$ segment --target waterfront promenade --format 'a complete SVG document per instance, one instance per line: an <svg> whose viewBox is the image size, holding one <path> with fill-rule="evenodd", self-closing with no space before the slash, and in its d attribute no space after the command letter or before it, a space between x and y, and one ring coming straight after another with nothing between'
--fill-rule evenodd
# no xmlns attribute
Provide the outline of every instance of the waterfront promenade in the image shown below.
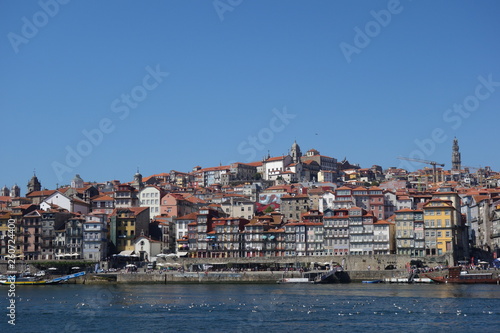
<svg viewBox="0 0 500 333"><path fill-rule="evenodd" d="M303 277L303 273L299 271L244 271L209 271L203 272L155 271L147 273L142 271L134 272L118 272L89 275L82 279L75 281L77 283L95 284L106 283L144 284L153 283L165 284L174 283L276 283L284 278L298 278ZM353 283L365 280L383 280L391 278L407 278L409 273L405 270L391 270L367 271L347 271ZM322 274L328 272L325 270L313 270L306 273L311 274ZM433 272L430 274L443 274L446 270Z"/></svg>

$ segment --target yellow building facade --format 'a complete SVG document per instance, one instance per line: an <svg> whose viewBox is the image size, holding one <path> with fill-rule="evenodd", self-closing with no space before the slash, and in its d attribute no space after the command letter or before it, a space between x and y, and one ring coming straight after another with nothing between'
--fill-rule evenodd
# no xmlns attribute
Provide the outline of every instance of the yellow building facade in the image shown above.
<svg viewBox="0 0 500 333"><path fill-rule="evenodd" d="M455 218L455 209L453 206L452 201L436 199L432 199L424 205L423 209L424 213L425 237L425 241L426 255L441 255L447 253L453 253L455 240L454 239L454 228L456 224Z"/></svg>

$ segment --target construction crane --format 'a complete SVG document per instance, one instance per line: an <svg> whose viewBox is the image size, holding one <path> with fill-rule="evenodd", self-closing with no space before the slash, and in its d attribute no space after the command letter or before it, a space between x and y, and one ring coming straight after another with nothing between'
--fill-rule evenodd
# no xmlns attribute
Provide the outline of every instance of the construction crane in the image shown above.
<svg viewBox="0 0 500 333"><path fill-rule="evenodd" d="M436 166L444 167L446 165L444 164L433 161L419 159L403 157L399 156L398 159L410 161L432 165L433 169L433 179L435 184L437 181L437 173Z"/></svg>

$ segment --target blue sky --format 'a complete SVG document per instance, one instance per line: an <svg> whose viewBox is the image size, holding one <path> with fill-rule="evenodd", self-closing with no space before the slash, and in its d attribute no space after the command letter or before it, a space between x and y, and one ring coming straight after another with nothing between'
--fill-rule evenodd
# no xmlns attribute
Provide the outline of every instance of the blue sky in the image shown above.
<svg viewBox="0 0 500 333"><path fill-rule="evenodd" d="M78 1L25 1L1 0L0 5L0 73L2 129L3 142L0 186L18 184L24 192L34 169L43 186L49 188L68 183L77 172L85 181L131 180L138 167L144 176L172 170L187 171L198 164L204 167L262 158L269 152L273 157L287 152L295 139L304 151L315 148L323 154L369 167L375 163L383 167L402 166L399 155L438 161L450 168L453 136L459 139L463 165L488 166L500 171L500 157L496 153L497 125L500 119L500 41L500 4L495 1L263 1Z"/></svg>

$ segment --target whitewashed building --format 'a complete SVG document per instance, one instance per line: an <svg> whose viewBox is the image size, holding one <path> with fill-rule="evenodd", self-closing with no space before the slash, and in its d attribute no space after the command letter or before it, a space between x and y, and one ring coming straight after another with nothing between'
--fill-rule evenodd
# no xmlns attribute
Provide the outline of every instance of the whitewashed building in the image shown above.
<svg viewBox="0 0 500 333"><path fill-rule="evenodd" d="M161 199L163 195L163 190L156 186L151 185L143 188L139 193L140 207L149 207L150 211L150 217L153 218L161 214L161 210L160 207L161 203Z"/></svg>

